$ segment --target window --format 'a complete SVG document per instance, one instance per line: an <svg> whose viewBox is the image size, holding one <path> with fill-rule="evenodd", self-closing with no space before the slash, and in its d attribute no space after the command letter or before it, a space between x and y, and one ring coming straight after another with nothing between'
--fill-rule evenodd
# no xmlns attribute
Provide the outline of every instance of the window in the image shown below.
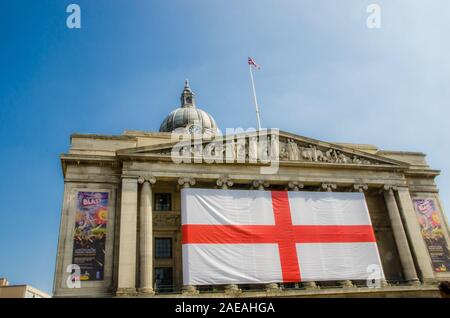
<svg viewBox="0 0 450 318"><path fill-rule="evenodd" d="M156 291L159 292L172 292L173 290L173 283L172 272L173 272L171 267L156 267L155 270L155 277Z"/></svg>
<svg viewBox="0 0 450 318"><path fill-rule="evenodd" d="M171 211L172 207L171 206L171 194L169 193L155 193L154 200L154 210L157 211Z"/></svg>
<svg viewBox="0 0 450 318"><path fill-rule="evenodd" d="M155 238L155 258L159 259L164 258L171 258L172 256L172 239L170 238Z"/></svg>

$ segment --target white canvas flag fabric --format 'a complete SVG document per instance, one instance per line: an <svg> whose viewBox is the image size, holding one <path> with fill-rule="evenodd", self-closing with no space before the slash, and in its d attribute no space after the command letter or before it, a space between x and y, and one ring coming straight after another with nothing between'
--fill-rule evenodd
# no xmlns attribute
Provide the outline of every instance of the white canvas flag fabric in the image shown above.
<svg viewBox="0 0 450 318"><path fill-rule="evenodd" d="M235 284L343 280L367 280L375 267L379 269L383 278L382 267L367 207L363 193L263 191L255 190L225 190L188 188L182 189L183 285Z"/></svg>

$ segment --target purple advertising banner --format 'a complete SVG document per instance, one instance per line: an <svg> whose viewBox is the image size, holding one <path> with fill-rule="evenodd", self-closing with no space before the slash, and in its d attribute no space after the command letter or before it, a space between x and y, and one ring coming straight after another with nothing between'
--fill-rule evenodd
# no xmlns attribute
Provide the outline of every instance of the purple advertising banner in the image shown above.
<svg viewBox="0 0 450 318"><path fill-rule="evenodd" d="M436 203L433 199L413 199L414 206L419 223L421 227L421 234L427 246L428 251L432 261L433 268L435 272L450 272L450 252L444 234L444 229Z"/></svg>
<svg viewBox="0 0 450 318"><path fill-rule="evenodd" d="M80 281L96 281L104 279L104 268L105 254L106 234L108 211L109 192L78 192L77 201L77 208L75 216L75 227L73 251L73 264L80 265Z"/></svg>

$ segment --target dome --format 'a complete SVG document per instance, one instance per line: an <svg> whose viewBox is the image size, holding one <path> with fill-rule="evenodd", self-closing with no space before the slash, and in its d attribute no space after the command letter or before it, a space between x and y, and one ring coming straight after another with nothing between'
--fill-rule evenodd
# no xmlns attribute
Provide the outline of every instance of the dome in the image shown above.
<svg viewBox="0 0 450 318"><path fill-rule="evenodd" d="M185 128L189 129L192 125L200 126L204 130L217 130L217 126L213 117L206 112L200 109L196 108L185 108L181 107L174 110L165 118L160 127L160 132L171 132L178 128Z"/></svg>
<svg viewBox="0 0 450 318"><path fill-rule="evenodd" d="M183 127L187 133L202 133L217 134L217 126L215 121L211 115L195 106L195 96L189 86L189 82L186 80L184 89L181 96L181 107L174 110L165 118L160 127L159 132L171 132L177 129L182 132Z"/></svg>

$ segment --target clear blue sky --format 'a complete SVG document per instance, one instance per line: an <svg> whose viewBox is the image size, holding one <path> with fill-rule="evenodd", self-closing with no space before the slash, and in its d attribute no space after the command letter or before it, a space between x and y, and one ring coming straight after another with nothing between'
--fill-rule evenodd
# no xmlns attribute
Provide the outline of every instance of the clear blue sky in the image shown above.
<svg viewBox="0 0 450 318"><path fill-rule="evenodd" d="M12 283L27 283L51 293L62 199L63 183L59 154L68 150L70 133L120 134L127 129L155 131L166 114L177 106L184 79L189 77L199 105L213 115L221 128L255 126L246 58L251 55L263 68L255 74L264 127L273 127L321 140L374 144L384 149L426 152L432 167L443 171L438 181L444 206L450 209L449 85L450 81L450 1L401 0L291 1L246 0L86 1L41 0L37 1L1 0L0 6L0 191L2 198L0 209L0 276L7 276ZM366 28L366 8L369 3L380 3L382 11L382 29L373 30ZM66 6L71 3L80 4L82 12L82 30L69 30L66 26Z"/></svg>

